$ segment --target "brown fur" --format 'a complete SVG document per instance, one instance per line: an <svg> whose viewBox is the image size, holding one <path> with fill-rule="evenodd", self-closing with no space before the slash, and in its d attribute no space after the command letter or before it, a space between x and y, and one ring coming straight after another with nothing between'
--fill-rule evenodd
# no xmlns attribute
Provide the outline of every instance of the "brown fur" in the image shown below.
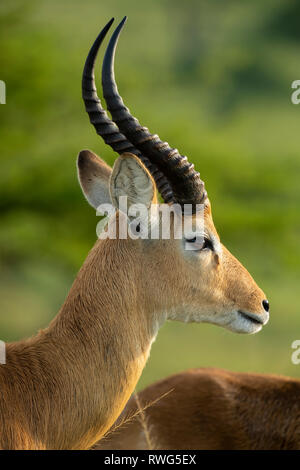
<svg viewBox="0 0 300 470"><path fill-rule="evenodd" d="M145 409L144 413L151 439L156 445L156 449L258 450L300 450L300 380L281 376L239 373L216 369L194 369L169 377L148 387L137 395L141 408L170 390L169 394ZM112 428L107 437L100 441L94 448L98 450L135 449L148 449L142 422L136 417L114 432ZM132 396L121 417L132 415L137 409L136 399Z"/></svg>
<svg viewBox="0 0 300 470"><path fill-rule="evenodd" d="M1 395L0 418L0 436L1 448L9 449L28 448L87 448L100 437L119 414L133 390L146 360L152 336L146 310L141 304L141 285L138 281L141 277L141 266L134 261L138 250L134 242L106 240L97 242L80 271L59 314L49 327L30 340L7 345L7 364L0 366L0 391ZM114 290L111 289L111 277L105 274L111 270L117 271ZM124 295L122 288L125 284L130 286L130 295ZM126 261L126 270L118 269Z"/></svg>

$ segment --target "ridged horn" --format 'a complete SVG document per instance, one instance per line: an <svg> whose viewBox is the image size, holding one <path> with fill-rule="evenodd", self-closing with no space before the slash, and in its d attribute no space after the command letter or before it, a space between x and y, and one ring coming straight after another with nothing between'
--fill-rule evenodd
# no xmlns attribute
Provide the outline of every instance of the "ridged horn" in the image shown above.
<svg viewBox="0 0 300 470"><path fill-rule="evenodd" d="M119 155L125 152L130 152L138 156L154 178L158 190L162 196L163 200L167 203L173 201L173 195L171 187L163 173L146 157L122 134L117 126L108 116L106 112L101 105L101 102L97 94L94 70L98 51L114 19L111 19L102 30L96 39L87 57L83 71L82 82L82 96L85 104L85 108L94 127L98 135L102 137L106 144L110 145Z"/></svg>
<svg viewBox="0 0 300 470"><path fill-rule="evenodd" d="M149 158L152 163L156 164L167 178L171 186L175 200L182 206L187 203L192 205L192 213L196 210L196 204L202 204L207 196L203 182L200 178L200 174L194 170L194 165L189 163L187 157L179 154L178 150L170 147L168 143L162 142L158 136L151 134L146 127L142 127L138 120L132 116L119 94L115 79L114 70L114 59L116 47L120 33L127 18L125 17L115 30L107 47L103 63L102 74L102 84L104 97L113 120L124 134L143 155Z"/></svg>

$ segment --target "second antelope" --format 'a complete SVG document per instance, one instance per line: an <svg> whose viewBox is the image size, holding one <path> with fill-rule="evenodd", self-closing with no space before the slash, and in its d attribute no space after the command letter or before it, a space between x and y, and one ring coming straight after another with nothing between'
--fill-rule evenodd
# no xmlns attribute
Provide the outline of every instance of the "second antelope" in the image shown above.
<svg viewBox="0 0 300 470"><path fill-rule="evenodd" d="M300 379L274 375L242 373L210 368L206 369L192 369L166 378L149 386L137 395L132 396L118 421L106 438L101 440L94 448L99 450L156 449L245 450L300 450Z"/></svg>
<svg viewBox="0 0 300 470"><path fill-rule="evenodd" d="M112 169L88 149L80 152L78 159L78 174L83 193L94 208L104 203L112 203L117 210L115 217L119 218L119 201L121 196L128 196L129 206L135 203L143 204L149 212L153 203L157 202L156 189L160 192L165 202L171 205L175 203L182 207L187 203L192 208L189 217L195 222L197 205L204 205L204 227L195 227L197 236L178 239L174 237L174 218L170 217L170 238L151 240L140 238L122 237L99 239L87 257L58 315L47 328L31 339L7 345L7 364L0 367L0 448L59 449L89 448L109 429L121 412L133 391L148 357L151 345L160 327L166 319L212 323L239 333L256 333L268 320L268 303L264 294L247 271L221 243L212 219L210 203L199 175L183 156L139 124L131 115L118 94L113 72L113 60L116 43L124 21L117 28L109 43L103 65L103 92L113 120L109 119L98 98L94 78L94 66L98 50L112 22L111 20L98 36L87 57L82 80L82 91L86 109L97 132L120 155Z"/></svg>

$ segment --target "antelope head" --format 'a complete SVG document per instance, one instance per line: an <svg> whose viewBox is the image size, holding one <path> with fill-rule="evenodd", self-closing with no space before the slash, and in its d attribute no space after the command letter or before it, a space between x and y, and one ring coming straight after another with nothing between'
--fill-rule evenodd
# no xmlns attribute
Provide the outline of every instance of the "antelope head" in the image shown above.
<svg viewBox="0 0 300 470"><path fill-rule="evenodd" d="M94 74L95 61L100 46L113 20L108 23L98 36L90 51L85 64L82 82L82 91L86 109L97 133L120 155L112 169L103 161L89 150L81 151L78 158L78 174L83 193L91 205L95 208L104 203L112 203L120 215L120 196L127 196L129 204L143 204L149 213L149 220L153 221L152 206L157 203L157 190L165 203L170 207L190 208L189 214L178 215L176 210L169 219L170 237L166 240L160 235L157 239L129 238L123 241L123 246L134 244L135 262L142 266L142 276L135 282L140 286L143 305L147 305L149 311L156 315L159 323L166 319L190 322L207 322L219 325L238 333L257 333L269 319L269 305L265 295L245 268L222 244L213 222L210 202L199 174L183 155L151 133L132 116L119 94L114 75L114 56L119 35L126 19L125 17L113 34L107 48L103 62L102 75L103 94L112 119L108 117L97 95ZM188 217L194 232L183 234L181 238L175 237L175 223L178 217ZM122 266L117 266L112 259L109 269L117 271L126 268L127 256L132 256L132 250L124 250ZM113 254L115 240L100 240L100 243L109 243ZM155 224L162 225L161 214L156 216ZM203 216L199 224L198 211L201 207ZM127 290L123 295L131 295Z"/></svg>

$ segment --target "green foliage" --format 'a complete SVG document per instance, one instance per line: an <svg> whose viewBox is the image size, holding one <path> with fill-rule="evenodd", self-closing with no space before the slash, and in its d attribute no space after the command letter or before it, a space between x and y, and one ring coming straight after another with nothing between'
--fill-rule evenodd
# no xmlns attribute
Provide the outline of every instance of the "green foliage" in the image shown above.
<svg viewBox="0 0 300 470"><path fill-rule="evenodd" d="M93 0L67 2L55 0L42 2L19 0L12 3L5 0L0 7L0 78L7 84L7 105L0 105L0 203L1 211L0 234L0 337L5 341L32 334L52 318L62 302L72 280L96 237L95 229L98 220L83 198L77 182L75 160L79 150L90 147L112 164L114 156L92 129L82 103L80 85L82 68L89 48L100 29L112 15L118 20L126 13L129 19L118 48L116 68L120 91L134 114L152 130L178 148L193 161L205 181L213 206L215 221L224 243L240 258L267 293L271 304L271 321L261 334L251 337L241 337L207 325L166 325L160 335L140 384L148 383L171 372L193 366L213 366L299 375L300 369L290 363L291 343L300 336L300 318L298 309L300 205L299 178L300 165L297 135L300 108L290 103L291 82L299 77L299 30L297 20L299 7L296 1L239 2L232 0L222 3L215 0L190 1L166 0L141 3L136 0L101 2ZM97 69L99 87L100 65Z"/></svg>

